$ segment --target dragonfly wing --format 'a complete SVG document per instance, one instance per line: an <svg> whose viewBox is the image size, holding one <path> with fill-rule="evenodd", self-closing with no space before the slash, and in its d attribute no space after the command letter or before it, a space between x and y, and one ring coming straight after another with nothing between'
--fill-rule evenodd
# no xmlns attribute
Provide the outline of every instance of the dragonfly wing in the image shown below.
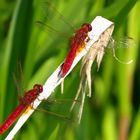
<svg viewBox="0 0 140 140"><path fill-rule="evenodd" d="M126 37L118 39L112 38L110 40L108 46L108 48L110 48L114 47L116 49L121 49L125 48L134 47L136 43L135 42L133 38L129 37Z"/></svg>
<svg viewBox="0 0 140 140"><path fill-rule="evenodd" d="M51 33L56 34L56 33L60 35L61 35L61 36L66 38L67 37L68 39L68 34L65 33L55 29L47 24L41 21L36 21L36 26L37 24L39 28L43 31L48 32L46 33Z"/></svg>
<svg viewBox="0 0 140 140"><path fill-rule="evenodd" d="M61 32L65 31L65 33L73 33L75 29L73 27L67 19L65 19L65 17L56 9L59 9L59 2L54 6L51 2L49 1L45 1L41 4L42 10L42 11L40 15L39 16L39 21L43 21L41 22L45 23L51 27L54 27L52 28L56 29ZM56 6L57 4L57 7L54 7Z"/></svg>
<svg viewBox="0 0 140 140"><path fill-rule="evenodd" d="M122 50L127 49L131 47L131 48L135 46L135 42L133 38L129 37L125 37L120 39L119 40L111 38L109 44L107 48L111 48L113 56L119 63L125 64L129 64L133 62L133 60L132 59L127 61L125 61L119 60L121 59L117 57L116 54L120 53L117 51L124 51Z"/></svg>

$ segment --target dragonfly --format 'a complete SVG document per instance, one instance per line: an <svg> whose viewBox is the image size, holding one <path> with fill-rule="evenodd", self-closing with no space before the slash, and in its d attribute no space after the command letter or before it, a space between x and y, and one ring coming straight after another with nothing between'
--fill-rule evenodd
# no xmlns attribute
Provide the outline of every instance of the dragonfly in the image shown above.
<svg viewBox="0 0 140 140"><path fill-rule="evenodd" d="M19 104L15 109L8 117L0 127L0 135L1 135L10 128L10 127L17 119L21 114L24 111L30 106L32 106L32 102L33 103L35 99L37 99L41 92L42 94L43 90L43 86L39 84L35 84L32 89L25 92L23 97L20 98L20 102Z"/></svg>
<svg viewBox="0 0 140 140"><path fill-rule="evenodd" d="M47 19L47 24L42 21L38 20L36 23L44 30L52 31L53 33L57 33L61 35L62 36L68 37L68 35L65 33L56 29L56 25L53 26L52 22L51 21L53 20L52 18L52 14L50 14L55 12L55 16L53 17L58 17L54 19L56 20L57 20L57 24L59 24L59 21L63 26L64 24L63 31L66 25L67 27L68 25L68 29L73 31L74 32L72 36L69 36L69 42L70 49L61 67L61 72L59 74L60 77L63 78L64 78L66 74L67 74L71 67L75 58L80 51L84 48L86 43L90 40L88 36L88 34L92 29L92 28L91 24L87 23L82 24L82 26L78 29L76 29L68 22L67 21L63 15L58 11L54 5L47 1L46 0L43 4L44 9L47 9L47 13L46 16L44 15L48 20ZM51 16L51 19L50 17L48 16ZM50 18L50 20L48 19Z"/></svg>
<svg viewBox="0 0 140 140"><path fill-rule="evenodd" d="M43 86L39 84L35 84L33 87L33 89L31 89L25 92L23 97L20 98L20 102L19 104L12 113L11 113L0 127L0 135L1 135L7 131L17 119L21 114L22 112L26 111L26 110L29 106L32 109L34 109L33 107L33 103L35 100L36 99L40 100L44 102L48 102L49 104L47 105L54 103L61 104L65 102L70 102L75 101L77 103L81 102L79 100L67 99L57 99L57 100L53 98L50 98L46 100L42 99L39 99L39 94L43 92ZM66 121L72 121L71 118L67 117L68 116L63 115L50 111L47 109L40 108L36 108L35 110L42 112L44 112L59 118ZM58 105L57 106L58 108Z"/></svg>
<svg viewBox="0 0 140 140"><path fill-rule="evenodd" d="M85 46L85 39L87 43L89 40L88 35L88 31L89 33L92 29L92 26L88 23L84 23L81 27L81 28L76 31L75 35L71 38L70 45L70 49L64 62L62 65L61 73L60 74L62 78L65 77L65 76L70 69L76 56Z"/></svg>
<svg viewBox="0 0 140 140"><path fill-rule="evenodd" d="M63 63L61 69L61 73L60 71L59 75L61 78L65 77L65 76L70 69L76 56L82 51L85 46L85 44L91 39L88 37L88 33L92 30L92 26L88 23L84 23L80 28L76 30L74 35L70 37L70 49L66 57L66 58ZM41 24L41 26L46 26L43 28L47 27L45 28L49 28L50 31L51 29L54 33L55 31L58 32L58 31L49 26L44 23L40 21L37 21L37 24ZM64 35L63 33L59 32L59 34L63 34Z"/></svg>

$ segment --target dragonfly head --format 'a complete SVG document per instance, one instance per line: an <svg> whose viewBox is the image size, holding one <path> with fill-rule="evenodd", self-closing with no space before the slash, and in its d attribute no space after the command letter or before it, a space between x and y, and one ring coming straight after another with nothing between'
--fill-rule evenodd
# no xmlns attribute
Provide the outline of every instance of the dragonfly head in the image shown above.
<svg viewBox="0 0 140 140"><path fill-rule="evenodd" d="M86 31L89 32L93 29L92 28L91 24L87 23L85 23L82 25L83 29L84 27Z"/></svg>
<svg viewBox="0 0 140 140"><path fill-rule="evenodd" d="M44 92L43 91L43 86L39 84L35 84L33 87L37 92L38 93Z"/></svg>

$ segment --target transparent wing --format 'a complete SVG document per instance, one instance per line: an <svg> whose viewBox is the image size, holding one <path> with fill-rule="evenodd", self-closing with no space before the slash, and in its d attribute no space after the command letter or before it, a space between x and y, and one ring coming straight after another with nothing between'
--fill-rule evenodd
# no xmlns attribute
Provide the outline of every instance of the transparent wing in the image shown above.
<svg viewBox="0 0 140 140"><path fill-rule="evenodd" d="M51 33L51 35L56 35L57 33L57 37L59 35L64 38L69 38L69 35L62 31L60 31L56 29L41 21L36 21L36 25L43 31L44 31L49 34Z"/></svg>
<svg viewBox="0 0 140 140"><path fill-rule="evenodd" d="M115 55L119 55L117 54L122 54L121 52L123 52L123 54L124 57L126 56L125 54L127 53L124 53L128 51L126 50L133 47L135 47L136 44L133 38L129 37L125 37L120 39L119 40L111 38L109 43L107 47L108 48L112 50L112 54L115 59L119 62L123 64L129 64L133 62L133 58L132 60L130 55L130 58L127 58L129 59L124 61L124 58L121 58L120 58L120 55L119 56L119 57ZM119 59L123 59L121 60Z"/></svg>
<svg viewBox="0 0 140 140"><path fill-rule="evenodd" d="M44 14L47 19L50 20L51 19L52 20L54 19L52 18L57 19L57 25L59 20L60 23L67 25L65 26L69 26L67 27L70 28L72 31L75 30L71 23L62 15L64 14L61 14L61 11L60 13L58 9L61 9L59 7L59 3L56 5L58 5L56 8L55 5L53 5L50 1L46 0L47 1L43 2L43 6L42 6L44 9L45 12L46 8L48 13L46 14Z"/></svg>
<svg viewBox="0 0 140 140"><path fill-rule="evenodd" d="M58 1L56 5L54 5L49 1L45 0L47 1L45 1L41 3L42 11L37 20L37 24L40 25L38 26L43 28L41 29L46 29L46 30L54 32L52 33L56 33L60 34L64 36L68 36L68 34L72 34L75 29L73 27L70 23L57 9L60 9L60 11L64 8L59 8L59 3Z"/></svg>
<svg viewBox="0 0 140 140"><path fill-rule="evenodd" d="M64 115L53 112L42 108L38 108L34 110L42 112L44 112L51 115L59 118L66 121L70 121L72 120L68 117Z"/></svg>
<svg viewBox="0 0 140 140"><path fill-rule="evenodd" d="M13 78L17 91L19 99L23 96L24 90L24 77L22 69L21 62L18 62L17 67L16 73L13 73Z"/></svg>
<svg viewBox="0 0 140 140"><path fill-rule="evenodd" d="M111 48L114 47L116 49L123 49L131 47L134 47L136 44L133 38L129 37L126 37L118 39L112 38L111 38L109 43L107 47L107 48Z"/></svg>
<svg viewBox="0 0 140 140"><path fill-rule="evenodd" d="M40 105L39 110L40 111L42 111L50 114L51 115L58 117L62 119L72 121L70 117L71 117L71 112L70 114L69 109L73 101L77 103L75 104L79 104L80 102L79 100L69 99L54 99L53 97L49 97L47 100L43 100L43 103Z"/></svg>

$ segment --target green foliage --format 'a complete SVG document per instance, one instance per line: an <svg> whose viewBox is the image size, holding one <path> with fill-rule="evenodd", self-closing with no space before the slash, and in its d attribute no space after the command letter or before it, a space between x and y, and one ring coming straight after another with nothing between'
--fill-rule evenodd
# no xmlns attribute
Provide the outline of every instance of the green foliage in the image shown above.
<svg viewBox="0 0 140 140"><path fill-rule="evenodd" d="M113 0L102 0L98 1L88 0L80 1L82 0L61 0L57 1L55 0L51 2L56 8L75 28L79 27L82 23L92 21L98 14L115 22L115 31L114 36L117 38L122 38L125 36L129 36L133 38L135 42L135 47L129 47L125 49L120 49L117 55L124 60L134 59L134 62L128 66L115 61L112 55L105 55L99 71L92 71L93 80L92 89L93 94L91 98L86 97L86 99L81 124L77 125L75 122L67 121L42 113L36 111L17 134L15 139L20 140L24 139L33 140L52 140L56 139L65 140L117 140L117 139L124 140L136 140L140 139L140 75L140 66L139 62L140 50L139 46L140 42L140 21L139 14L140 2L137 0ZM34 0L19 0L15 1L5 0L1 0L0 3L0 79L0 125L18 104L18 97L13 78L13 74L17 74L17 64L21 63L24 78L23 81L24 90L32 88L35 83L39 83L43 84L45 81L64 59L68 50L68 46L67 35L65 39L59 33L43 31L36 23L36 21L41 20L57 30L70 35L70 31L65 23L65 27L64 25L63 17L60 17L57 12L52 12L44 1ZM79 78L80 64L79 64L66 79L65 82L64 95L60 95L60 88L58 87L54 93L55 98L74 98L75 95L78 88L80 77ZM51 105L46 108L53 109L58 113L67 115L69 112L70 105L66 103L64 104L52 107ZM2 140L6 136L9 131L9 129L1 138ZM96 69L96 64L94 64L92 69Z"/></svg>

